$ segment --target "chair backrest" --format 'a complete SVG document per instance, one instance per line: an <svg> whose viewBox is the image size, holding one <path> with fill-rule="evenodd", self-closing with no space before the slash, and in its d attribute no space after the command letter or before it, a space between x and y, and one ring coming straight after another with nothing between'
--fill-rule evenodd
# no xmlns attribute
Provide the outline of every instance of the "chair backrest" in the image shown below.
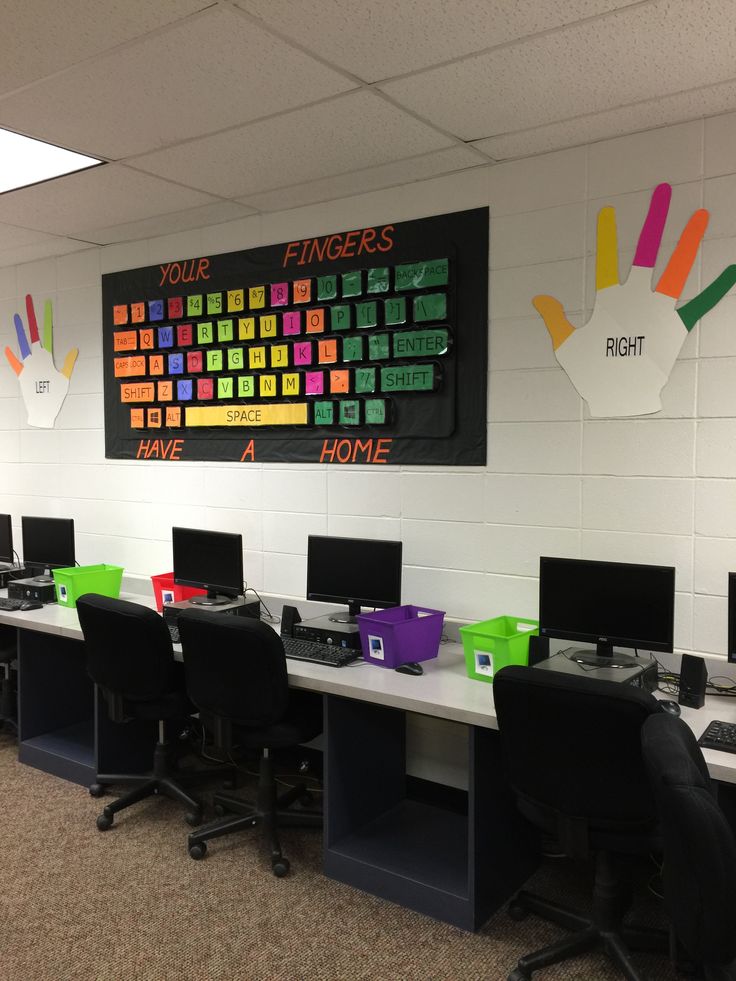
<svg viewBox="0 0 736 981"><path fill-rule="evenodd" d="M660 712L656 701L649 693L625 684L519 666L506 666L494 676L493 693L505 760L521 811L542 828L555 823L561 836L573 818L572 830L581 846L576 849L563 839L563 847L571 854L585 851L585 838L591 847L616 847L615 843L602 841L605 836L635 834L656 826L656 811L641 753L641 726L650 715Z"/></svg>
<svg viewBox="0 0 736 981"><path fill-rule="evenodd" d="M188 696L202 712L240 725L260 728L280 721L286 713L288 702L288 675L283 644L279 635L269 626L256 619L203 611L188 610L179 616L178 622L183 652Z"/></svg>
<svg viewBox="0 0 736 981"><path fill-rule="evenodd" d="M76 607L84 637L88 672L94 682L106 691L131 701L147 701L159 698L175 687L173 650L169 632L161 616L153 610L135 603L89 593L78 598Z"/></svg>
<svg viewBox="0 0 736 981"><path fill-rule="evenodd" d="M731 828L717 801L702 753L692 732L683 720L665 714L648 719L642 729L642 751L651 779L660 818L664 843L663 878L665 905L679 940L691 957L706 964L723 965L731 963L736 956L736 842Z"/></svg>

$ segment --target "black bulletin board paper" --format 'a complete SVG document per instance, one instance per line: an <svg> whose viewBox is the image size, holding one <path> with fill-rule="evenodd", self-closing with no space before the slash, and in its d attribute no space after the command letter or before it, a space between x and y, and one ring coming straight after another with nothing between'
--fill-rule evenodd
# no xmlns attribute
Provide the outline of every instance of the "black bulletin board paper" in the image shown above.
<svg viewBox="0 0 736 981"><path fill-rule="evenodd" d="M106 454L107 458L354 464L486 465L489 210L483 208L109 274L102 276Z"/></svg>

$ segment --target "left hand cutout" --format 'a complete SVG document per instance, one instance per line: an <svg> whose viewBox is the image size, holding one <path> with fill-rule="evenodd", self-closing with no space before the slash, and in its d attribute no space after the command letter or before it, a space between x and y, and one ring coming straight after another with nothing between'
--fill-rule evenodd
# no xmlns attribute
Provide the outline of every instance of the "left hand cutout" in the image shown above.
<svg viewBox="0 0 736 981"><path fill-rule="evenodd" d="M21 317L15 313L14 320L21 360L19 360L9 346L4 349L6 358L19 379L23 400L26 407L28 425L39 428L52 428L68 391L70 380L78 354L78 348L71 349L65 359L61 372L56 369L53 356L53 325L51 300L46 300L44 308L44 326L43 341L40 340L32 296L26 295L26 306L30 347L28 342Z"/></svg>

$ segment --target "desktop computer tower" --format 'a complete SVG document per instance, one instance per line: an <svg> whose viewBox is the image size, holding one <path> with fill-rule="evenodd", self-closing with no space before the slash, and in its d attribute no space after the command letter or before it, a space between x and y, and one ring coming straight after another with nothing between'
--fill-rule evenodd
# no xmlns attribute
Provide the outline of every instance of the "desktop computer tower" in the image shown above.
<svg viewBox="0 0 736 981"><path fill-rule="evenodd" d="M230 603L214 606L196 605L187 600L163 605L163 618L166 623L176 627L180 613L186 610L196 610L222 613L228 615L243 616L260 619L261 609L260 600L245 600L241 597L233 599Z"/></svg>
<svg viewBox="0 0 736 981"><path fill-rule="evenodd" d="M38 601L45 604L56 602L55 584L53 582L49 584L36 582L34 578L27 578L25 579L16 579L8 583L8 597L17 599Z"/></svg>

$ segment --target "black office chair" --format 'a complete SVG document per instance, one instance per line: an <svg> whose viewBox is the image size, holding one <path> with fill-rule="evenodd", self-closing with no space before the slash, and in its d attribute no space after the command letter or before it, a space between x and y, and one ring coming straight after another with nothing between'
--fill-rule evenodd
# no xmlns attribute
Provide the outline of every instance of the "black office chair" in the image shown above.
<svg viewBox="0 0 736 981"><path fill-rule="evenodd" d="M213 770L181 772L175 768L176 744L167 740L166 722L184 724L195 710L186 694L182 666L175 663L169 631L159 613L138 604L95 594L86 594L78 599L76 607L85 642L88 673L103 694L110 720L123 723L130 719L158 721L158 741L153 752L152 773L145 775L118 775L112 782L134 782L134 788L106 806L97 820L97 828L103 832L112 826L115 813L156 793L179 801L187 807L186 822L196 826L202 819L202 804L184 789L185 785L200 783L213 777ZM100 776L90 789L92 796L100 796L105 790Z"/></svg>
<svg viewBox="0 0 736 981"><path fill-rule="evenodd" d="M587 916L522 890L512 901L508 912L517 919L531 912L575 932L557 943L522 957L508 981L527 981L535 970L564 960L600 945L631 981L640 980L627 948L668 951L668 933L623 925L623 918L630 902L622 857L647 853L660 844L655 806L641 752L641 728L647 718L660 711L655 699L647 693L624 684L511 665L500 670L494 678L493 691L504 756L520 812L544 834L556 840L564 854L574 859L596 858L592 913Z"/></svg>
<svg viewBox="0 0 736 981"><path fill-rule="evenodd" d="M663 713L647 719L642 729L642 753L651 778L661 823L664 846L663 880L665 905L677 939L687 955L703 970L707 981L734 981L736 977L736 843L732 829L718 804L702 753L691 730L681 719Z"/></svg>
<svg viewBox="0 0 736 981"><path fill-rule="evenodd" d="M208 840L261 824L270 849L273 873L279 877L288 874L289 863L282 853L278 835L278 825L321 826L322 813L288 811L291 804L307 797L307 788L300 784L277 797L272 752L276 750L293 747L315 738L322 731L322 701L320 696L307 692L290 692L283 643L275 630L258 620L203 611L187 611L178 618L188 694L200 711L202 719L212 732L215 746L229 754L237 750L256 749L260 751L259 779L256 803L251 803L229 795L214 795L214 807L237 812L189 834L188 844L191 857L198 859L205 857Z"/></svg>

